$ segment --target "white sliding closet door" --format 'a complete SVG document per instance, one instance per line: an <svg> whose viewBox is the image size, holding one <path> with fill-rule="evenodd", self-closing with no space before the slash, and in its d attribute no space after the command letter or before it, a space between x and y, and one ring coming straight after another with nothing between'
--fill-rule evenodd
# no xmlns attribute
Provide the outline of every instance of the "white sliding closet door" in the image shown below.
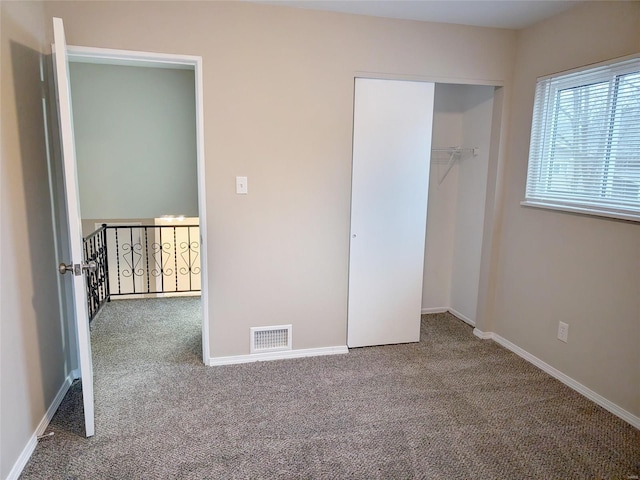
<svg viewBox="0 0 640 480"><path fill-rule="evenodd" d="M433 112L434 83L368 79L355 79L352 197L349 283L348 318L348 347L354 347L419 341L426 222Z"/></svg>

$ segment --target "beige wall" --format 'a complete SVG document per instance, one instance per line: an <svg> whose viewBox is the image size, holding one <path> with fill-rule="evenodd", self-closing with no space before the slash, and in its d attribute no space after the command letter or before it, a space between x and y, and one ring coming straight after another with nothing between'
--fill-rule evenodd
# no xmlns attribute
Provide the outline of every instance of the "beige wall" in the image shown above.
<svg viewBox="0 0 640 480"><path fill-rule="evenodd" d="M69 44L200 55L204 62L205 139L211 319L211 351L213 356L249 354L249 326L293 323L294 349L345 345L346 325L353 85L354 74L361 71L422 76L432 80L446 78L472 82L510 80L515 35L512 31L404 21L309 11L254 4L210 2L178 3L121 2L47 3L48 14L63 17ZM237 196L234 192L236 174L249 177L249 195Z"/></svg>
<svg viewBox="0 0 640 480"><path fill-rule="evenodd" d="M22 451L28 443L69 372L63 349L65 332L61 324L58 296L56 265L57 255L54 249L50 194L48 182L40 77L40 63L47 40L44 35L45 17L42 4L38 2L21 3L1 2L1 111L2 115L0 253L2 274L0 278L0 395L0 478L6 478Z"/></svg>
<svg viewBox="0 0 640 480"><path fill-rule="evenodd" d="M640 2L594 2L576 8L519 33L512 103L507 168L505 179L504 215L494 323L482 329L495 332L635 415L640 415L640 362L638 358L638 343L640 339L640 224L522 207L519 203L524 197L533 99L536 77L640 51ZM570 324L569 341L566 345L556 339L559 320Z"/></svg>
<svg viewBox="0 0 640 480"><path fill-rule="evenodd" d="M295 349L345 344L346 318L353 78L357 71L414 76L434 81L505 82L497 103L509 106L517 35L512 31L392 20L296 10L264 5L209 2L64 2L43 4L2 2L2 176L1 269L12 274L1 276L2 412L1 476L6 476L66 375L56 289L49 200L39 94L39 50L52 41L50 16L63 16L70 44L199 55L204 58L205 139L207 171L211 315L212 355L217 356L249 353L248 330L253 325L293 323ZM533 90L536 76L640 50L640 4L633 2L589 3L519 34L513 107L504 111L510 130L504 178L504 212L491 231L500 235L500 243L486 255L497 272L486 274L497 281L481 290L496 294L483 302L482 330L494 331L635 414L639 415L637 345L640 311L640 238L639 225L519 207L524 191ZM234 195L234 176L248 175L250 195ZM560 318L571 325L568 345L554 339Z"/></svg>

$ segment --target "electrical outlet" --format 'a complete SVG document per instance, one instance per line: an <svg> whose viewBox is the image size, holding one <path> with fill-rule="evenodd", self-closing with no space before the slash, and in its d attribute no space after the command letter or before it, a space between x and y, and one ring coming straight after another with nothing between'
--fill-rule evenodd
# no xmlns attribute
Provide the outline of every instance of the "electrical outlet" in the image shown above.
<svg viewBox="0 0 640 480"><path fill-rule="evenodd" d="M569 326L568 324L563 322L559 322L557 338L562 341L566 343L568 342L568 336Z"/></svg>

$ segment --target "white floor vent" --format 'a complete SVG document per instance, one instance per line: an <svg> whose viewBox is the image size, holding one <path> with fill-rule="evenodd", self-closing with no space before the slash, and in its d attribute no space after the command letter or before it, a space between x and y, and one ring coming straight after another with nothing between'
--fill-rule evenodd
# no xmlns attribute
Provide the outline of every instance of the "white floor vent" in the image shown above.
<svg viewBox="0 0 640 480"><path fill-rule="evenodd" d="M292 350L292 325L281 325L279 326L257 327L251 327L251 346L250 353L261 353L279 351Z"/></svg>

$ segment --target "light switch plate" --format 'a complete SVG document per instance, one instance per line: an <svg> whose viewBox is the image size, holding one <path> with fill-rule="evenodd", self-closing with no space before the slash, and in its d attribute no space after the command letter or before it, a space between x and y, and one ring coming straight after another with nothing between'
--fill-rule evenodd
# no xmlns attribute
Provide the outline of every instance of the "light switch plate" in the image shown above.
<svg viewBox="0 0 640 480"><path fill-rule="evenodd" d="M248 185L247 180L248 180L246 176L236 176L236 193L239 194L248 194Z"/></svg>

